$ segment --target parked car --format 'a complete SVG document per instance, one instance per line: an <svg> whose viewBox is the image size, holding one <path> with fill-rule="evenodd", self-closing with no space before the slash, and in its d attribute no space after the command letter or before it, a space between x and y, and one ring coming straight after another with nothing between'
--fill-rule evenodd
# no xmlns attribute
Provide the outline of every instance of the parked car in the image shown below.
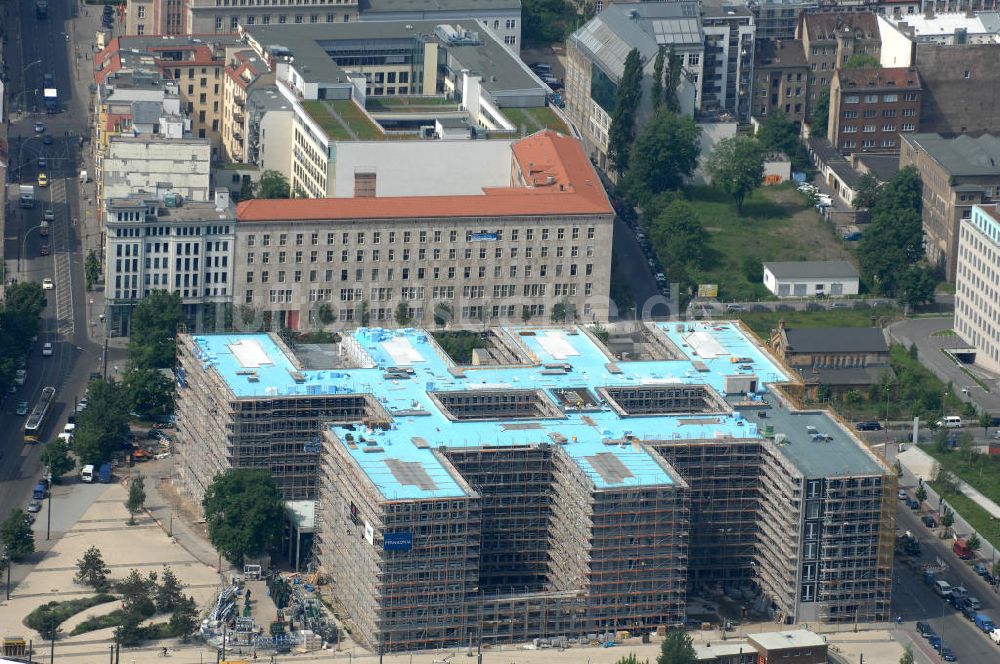
<svg viewBox="0 0 1000 664"><path fill-rule="evenodd" d="M28 503L27 508L27 512L32 513L38 513L41 509L42 505L40 500L33 500Z"/></svg>
<svg viewBox="0 0 1000 664"><path fill-rule="evenodd" d="M53 356L53 346L51 342L46 342L42 348L42 356Z"/></svg>
<svg viewBox="0 0 1000 664"><path fill-rule="evenodd" d="M922 523L929 528L935 528L937 524L932 516L926 515L921 518Z"/></svg>
<svg viewBox="0 0 1000 664"><path fill-rule="evenodd" d="M941 647L940 653L942 660L949 662L953 662L957 661L957 658L951 649L946 647Z"/></svg>
<svg viewBox="0 0 1000 664"><path fill-rule="evenodd" d="M972 565L972 569L978 576L983 577L990 573L989 572L988 568L982 563L976 563Z"/></svg>
<svg viewBox="0 0 1000 664"><path fill-rule="evenodd" d="M865 422L858 422L855 426L857 431L878 431L882 429L882 427L880 423L876 421L867 421Z"/></svg>
<svg viewBox="0 0 1000 664"><path fill-rule="evenodd" d="M903 500L907 500L909 497L906 491L902 489L897 490L897 495L898 499Z"/></svg>
<svg viewBox="0 0 1000 664"><path fill-rule="evenodd" d="M920 503L916 500L909 497L906 501L906 505L912 510L920 509Z"/></svg>
<svg viewBox="0 0 1000 664"><path fill-rule="evenodd" d="M43 290L52 290L54 287L54 281L50 278L43 278L42 282L42 286Z"/></svg>
<svg viewBox="0 0 1000 664"><path fill-rule="evenodd" d="M22 401L18 403L16 410L16 414L19 416L27 416L29 409L29 403L26 401Z"/></svg>
<svg viewBox="0 0 1000 664"><path fill-rule="evenodd" d="M929 624L925 622L917 622L915 627L917 631L921 636L925 636L925 638L927 634L932 634L933 630Z"/></svg>
<svg viewBox="0 0 1000 664"><path fill-rule="evenodd" d="M50 255L50 248L48 244L43 244L40 249L40 255L42 256L46 256Z"/></svg>

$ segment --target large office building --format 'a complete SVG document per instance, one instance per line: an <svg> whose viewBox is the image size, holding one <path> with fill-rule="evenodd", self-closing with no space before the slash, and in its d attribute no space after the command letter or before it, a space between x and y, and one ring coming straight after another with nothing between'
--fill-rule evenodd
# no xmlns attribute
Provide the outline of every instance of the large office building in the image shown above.
<svg viewBox="0 0 1000 664"><path fill-rule="evenodd" d="M929 261L943 271L949 281L955 281L958 261L960 228L963 222L971 219L975 205L994 205L1000 198L1000 137L988 133L975 137L967 135L948 137L933 133L902 135L900 167L914 166L920 174L922 185L922 217L926 252Z"/></svg>
<svg viewBox="0 0 1000 664"><path fill-rule="evenodd" d="M973 206L970 217L960 222L956 272L955 317L955 331L967 342L975 348L975 363L991 371L1000 371L1000 304L997 299L995 285L1000 277L1000 215L995 204Z"/></svg>
<svg viewBox="0 0 1000 664"><path fill-rule="evenodd" d="M379 652L580 637L623 629L639 633L683 622L688 590L755 586L776 622L863 622L889 619L896 480L888 465L827 412L793 410L774 387L789 380L785 370L733 322L613 325L606 344L587 326L482 328L471 356L455 359L446 352L450 333L410 329L361 328L345 335L337 346L300 347L294 353L269 334L181 335L177 447L185 485L195 494L213 474L231 467L266 467L317 479L317 561L336 587L335 596L356 640Z"/></svg>
<svg viewBox="0 0 1000 664"><path fill-rule="evenodd" d="M335 321L350 325L398 321L401 306L416 323L430 324L436 316L464 324L558 317L560 311L584 321L608 316L613 211L598 176L575 139L546 130L516 141L421 141L353 144L338 157L337 198L244 201L237 208L237 238L234 255L236 303L267 311L289 328L299 329Z"/></svg>

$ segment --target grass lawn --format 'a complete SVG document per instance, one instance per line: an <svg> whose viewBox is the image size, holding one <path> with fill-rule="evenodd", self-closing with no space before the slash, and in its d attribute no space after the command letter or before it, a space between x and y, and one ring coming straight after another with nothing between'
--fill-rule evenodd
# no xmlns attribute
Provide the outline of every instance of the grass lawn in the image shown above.
<svg viewBox="0 0 1000 664"><path fill-rule="evenodd" d="M974 453L971 458L965 457L958 451L942 452L933 445L922 445L921 449L939 462L942 470L953 473L988 497L995 499L1000 496L1000 458ZM944 499L959 513L989 542L1000 545L1000 522L966 496L952 496L944 495ZM940 492L940 483L931 483L935 490Z"/></svg>
<svg viewBox="0 0 1000 664"><path fill-rule="evenodd" d="M533 108L503 108L502 112L518 129L523 126L529 134L548 128L566 134L570 133L561 118L548 106Z"/></svg>
<svg viewBox="0 0 1000 664"><path fill-rule="evenodd" d="M399 97L366 97L366 109L372 112L391 110L406 110L410 108L437 108L443 106L451 106L458 107L456 101L442 96L403 96Z"/></svg>
<svg viewBox="0 0 1000 664"><path fill-rule="evenodd" d="M380 140L385 138L385 134L363 113L353 101L349 100L338 100L329 102L334 109L356 134L359 140Z"/></svg>
<svg viewBox="0 0 1000 664"><path fill-rule="evenodd" d="M302 104L304 109L309 115L327 134L333 140L350 140L350 135L337 119L329 112L322 101L304 101Z"/></svg>
<svg viewBox="0 0 1000 664"><path fill-rule="evenodd" d="M985 540L992 544L1000 541L1000 522L993 518L977 504L969 498L963 495L956 496L945 496L945 502L952 507L954 511L960 514L979 534L980 538ZM940 494L941 488L938 482L931 482L932 488ZM964 536L970 535L970 533L958 533Z"/></svg>
<svg viewBox="0 0 1000 664"><path fill-rule="evenodd" d="M765 341L770 337L770 332L777 327L780 320L784 320L788 328L841 327L867 327L872 325L872 317L882 320L894 320L901 317L901 310L886 306L874 308L865 303L859 303L856 308L810 311L785 311L745 312L726 315L736 316Z"/></svg>
<svg viewBox="0 0 1000 664"><path fill-rule="evenodd" d="M800 193L789 184L758 189L745 203L742 214L738 214L732 200L722 192L708 186L692 187L685 192L710 236L707 268L698 275L699 283L714 283L719 285L719 298L723 300L746 300L772 297L760 282L753 283L746 278L751 269L759 274L761 261L836 260L854 260L845 243L834 235L832 227L825 223Z"/></svg>

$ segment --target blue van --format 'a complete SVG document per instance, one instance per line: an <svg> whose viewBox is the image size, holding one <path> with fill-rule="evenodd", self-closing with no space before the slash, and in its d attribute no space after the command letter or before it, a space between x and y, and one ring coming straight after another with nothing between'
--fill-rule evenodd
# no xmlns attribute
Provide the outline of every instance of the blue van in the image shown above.
<svg viewBox="0 0 1000 664"><path fill-rule="evenodd" d="M34 500L40 500L44 499L46 494L47 488L45 482L40 482L35 485L32 496Z"/></svg>

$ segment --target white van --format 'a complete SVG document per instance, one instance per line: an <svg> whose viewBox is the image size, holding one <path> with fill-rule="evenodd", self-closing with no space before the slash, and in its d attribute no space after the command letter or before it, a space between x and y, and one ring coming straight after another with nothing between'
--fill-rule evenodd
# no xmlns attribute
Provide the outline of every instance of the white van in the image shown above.
<svg viewBox="0 0 1000 664"><path fill-rule="evenodd" d="M949 583L945 581L941 580L936 580L934 584L933 589L938 595L944 598L950 596L952 589Z"/></svg>
<svg viewBox="0 0 1000 664"><path fill-rule="evenodd" d="M81 471L81 481L87 483L92 483L94 480L94 465L85 465Z"/></svg>
<svg viewBox="0 0 1000 664"><path fill-rule="evenodd" d="M963 423L961 417L952 415L950 416L946 416L942 419L937 421L937 426L944 428L963 428Z"/></svg>

